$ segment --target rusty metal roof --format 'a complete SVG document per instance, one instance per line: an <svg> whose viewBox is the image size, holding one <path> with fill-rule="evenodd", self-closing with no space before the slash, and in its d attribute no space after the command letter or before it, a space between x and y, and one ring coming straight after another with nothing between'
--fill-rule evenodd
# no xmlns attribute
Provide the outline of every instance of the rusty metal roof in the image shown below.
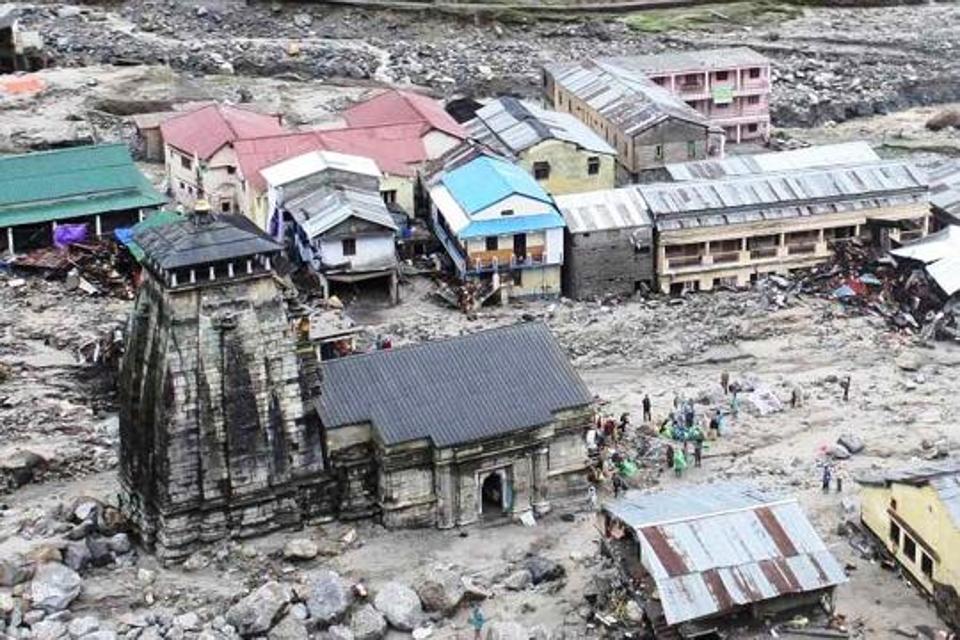
<svg viewBox="0 0 960 640"><path fill-rule="evenodd" d="M683 101L637 72L619 66L615 61L588 60L579 63L546 65L545 70L553 76L555 82L582 100L627 135L632 135L670 118L679 119L709 128L710 124L706 118Z"/></svg>
<svg viewBox="0 0 960 640"><path fill-rule="evenodd" d="M835 586L847 580L845 573L808 520L796 500L765 493L749 486L731 483L718 483L652 494L630 491L623 498L604 505L604 511L623 522L633 530L641 549L641 562L656 584L667 623L672 625L725 613L742 606L781 596L814 591Z"/></svg>

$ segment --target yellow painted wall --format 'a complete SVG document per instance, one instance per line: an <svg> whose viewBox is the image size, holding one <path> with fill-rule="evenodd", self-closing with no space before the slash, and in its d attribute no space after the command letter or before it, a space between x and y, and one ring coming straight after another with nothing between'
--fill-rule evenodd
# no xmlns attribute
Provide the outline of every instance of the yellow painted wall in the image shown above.
<svg viewBox="0 0 960 640"><path fill-rule="evenodd" d="M559 295L561 290L561 268L558 264L541 268L532 268L519 271L519 278L515 281L511 291L511 295L520 296Z"/></svg>
<svg viewBox="0 0 960 640"><path fill-rule="evenodd" d="M931 580L922 572L920 561L924 546L918 543L915 561L906 556L903 550L903 536L908 535L914 538L920 538L938 555L933 560L933 581L951 585L960 592L960 528L956 527L935 490L928 486L917 487L895 483L888 487L863 486L860 492L862 521L887 547L907 572L930 592L933 588ZM896 513L917 535L912 534L901 527L901 539L898 545L890 539L890 523L892 519L888 512L892 500L896 501Z"/></svg>
<svg viewBox="0 0 960 640"><path fill-rule="evenodd" d="M414 178L408 177L389 175L383 175L380 180L380 192L396 190L397 194L397 203L408 215L412 216L415 214L414 207Z"/></svg>
<svg viewBox="0 0 960 640"><path fill-rule="evenodd" d="M548 193L556 195L583 192L615 187L615 156L584 150L570 143L557 140L547 140L528 149L520 155L519 164L533 175L534 162L548 162L550 166L550 174L548 179L538 182ZM600 159L600 171L594 175L588 174L588 160L591 156Z"/></svg>

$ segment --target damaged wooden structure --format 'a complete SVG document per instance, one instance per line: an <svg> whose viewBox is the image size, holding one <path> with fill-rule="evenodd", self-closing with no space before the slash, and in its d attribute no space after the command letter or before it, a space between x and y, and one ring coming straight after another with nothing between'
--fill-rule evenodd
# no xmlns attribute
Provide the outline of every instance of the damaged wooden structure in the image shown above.
<svg viewBox="0 0 960 640"><path fill-rule="evenodd" d="M143 253L144 279L130 319L120 381L121 505L142 541L163 560L184 558L203 544L228 537L245 537L309 521L378 517L388 526L458 526L488 518L547 512L556 498L584 491L587 454L581 433L591 421L593 398L544 324L523 324L430 343L323 361L325 337L345 337L340 327L309 329L319 348L306 348L273 267L282 247L245 217L196 212L186 218L137 232L134 240Z"/></svg>
<svg viewBox="0 0 960 640"><path fill-rule="evenodd" d="M655 493L627 492L625 496L602 505L601 527L630 577L640 586L638 597L643 600L645 617L657 638L700 637L723 625L723 619L741 615L762 618L822 603L831 609L834 587L847 581L844 571L814 529L796 499L772 495L745 484L717 483Z"/></svg>

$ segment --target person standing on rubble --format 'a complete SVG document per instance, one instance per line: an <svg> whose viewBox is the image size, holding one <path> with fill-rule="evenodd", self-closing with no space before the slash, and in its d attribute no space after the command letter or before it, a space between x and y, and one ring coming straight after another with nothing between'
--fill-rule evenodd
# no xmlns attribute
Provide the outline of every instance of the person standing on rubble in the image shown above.
<svg viewBox="0 0 960 640"><path fill-rule="evenodd" d="M702 456L704 440L704 436L701 430L698 428L694 435L694 463L696 468L700 468L702 465Z"/></svg>
<svg viewBox="0 0 960 640"><path fill-rule="evenodd" d="M831 465L829 461L825 461L823 465L822 472L822 489L823 493L828 493L830 488L831 481L832 475L832 469Z"/></svg>
<svg viewBox="0 0 960 640"><path fill-rule="evenodd" d="M721 386L725 395L729 393L729 374L725 369L721 374L720 380Z"/></svg>
<svg viewBox="0 0 960 640"><path fill-rule="evenodd" d="M618 441L622 439L626 435L627 429L629 425L629 413L625 412L621 414L618 428L617 439Z"/></svg>
<svg viewBox="0 0 960 640"><path fill-rule="evenodd" d="M849 400L849 394L851 382L851 376L847 375L841 380L840 384L843 391L843 401L846 402Z"/></svg>
<svg viewBox="0 0 960 640"><path fill-rule="evenodd" d="M712 439L716 439L719 437L720 427L720 421L721 415L719 407L711 418L708 427L708 434Z"/></svg>
<svg viewBox="0 0 960 640"><path fill-rule="evenodd" d="M846 474L846 469L844 463L838 462L834 473L837 493L842 493L843 488L843 484Z"/></svg>
<svg viewBox="0 0 960 640"><path fill-rule="evenodd" d="M677 478L681 478L687 465L685 456L682 448L678 447L674 449L673 467Z"/></svg>
<svg viewBox="0 0 960 640"><path fill-rule="evenodd" d="M620 474L621 473L616 473L613 477L612 483L613 485L614 497L618 498L621 493L627 491L627 485L625 481Z"/></svg>
<svg viewBox="0 0 960 640"><path fill-rule="evenodd" d="M644 423L648 423L652 421L651 408L651 402L648 394L645 394L642 402L643 412L643 419Z"/></svg>
<svg viewBox="0 0 960 640"><path fill-rule="evenodd" d="M668 469L673 468L674 459L674 448L671 444L667 444L665 450L665 454L666 468Z"/></svg>
<svg viewBox="0 0 960 640"><path fill-rule="evenodd" d="M483 627L486 621L485 617L480 608L479 605L474 605L470 616L468 619L468 623L474 630L474 636L475 640L480 640Z"/></svg>

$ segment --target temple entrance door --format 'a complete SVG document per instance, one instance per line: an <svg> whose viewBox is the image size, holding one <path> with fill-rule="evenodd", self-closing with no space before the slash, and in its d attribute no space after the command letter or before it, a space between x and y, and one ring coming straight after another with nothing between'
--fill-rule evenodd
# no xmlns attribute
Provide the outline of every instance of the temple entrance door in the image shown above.
<svg viewBox="0 0 960 640"><path fill-rule="evenodd" d="M508 502L510 489L506 479L506 474L502 469L489 473L483 480L481 486L481 492L480 508L481 514L485 517L493 518L501 516L508 510L509 506Z"/></svg>

